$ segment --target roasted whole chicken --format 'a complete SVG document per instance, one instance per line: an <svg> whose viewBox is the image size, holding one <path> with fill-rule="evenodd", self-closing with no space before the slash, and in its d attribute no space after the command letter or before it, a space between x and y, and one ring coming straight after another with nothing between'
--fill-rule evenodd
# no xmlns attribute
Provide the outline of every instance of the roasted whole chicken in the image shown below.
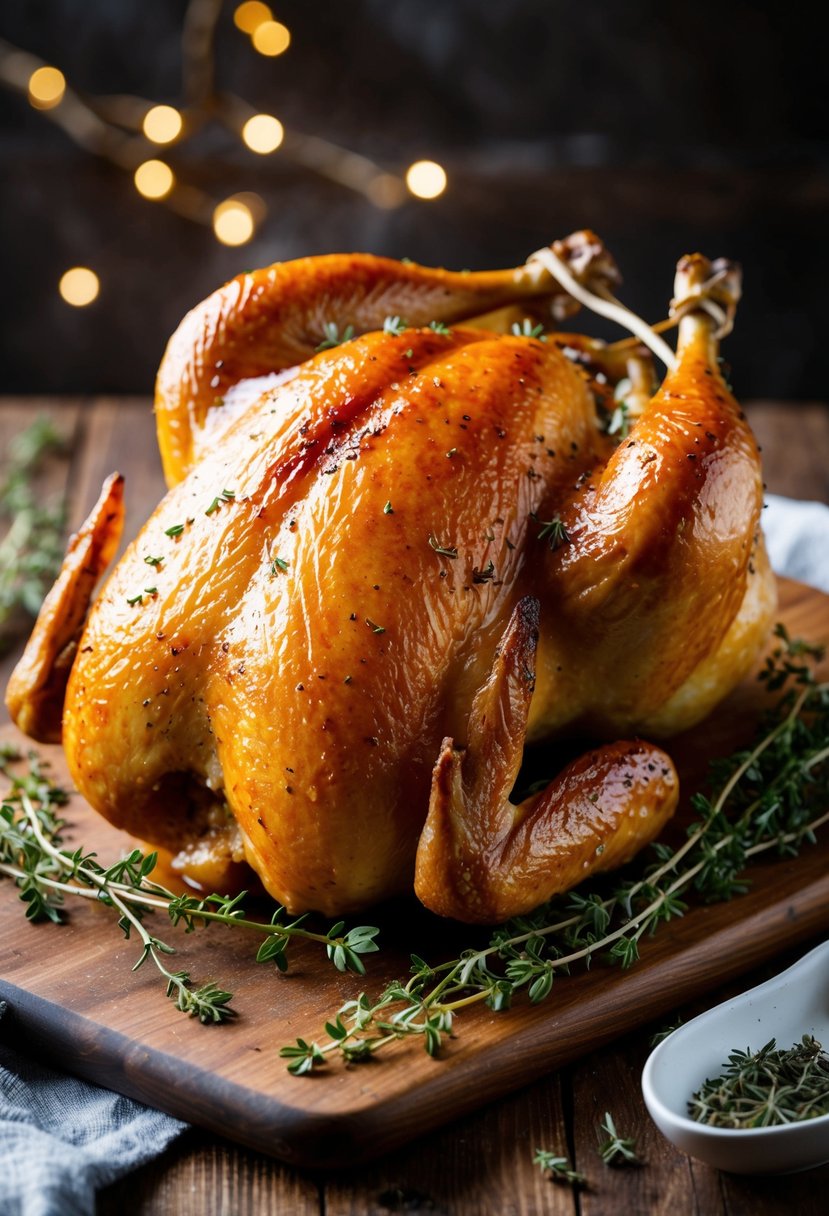
<svg viewBox="0 0 829 1216"><path fill-rule="evenodd" d="M693 254L678 263L671 319L678 327L677 350L615 300L616 268L596 236L579 232L507 272L453 273L365 255L308 258L240 275L192 311L172 338L159 371L156 402L159 443L170 490L89 607L90 596L117 547L122 518L122 479L114 474L70 549L7 691L9 709L22 729L37 739L61 739L78 789L112 823L171 852L174 867L209 889L227 888L243 860L290 911L351 912L412 888L439 915L491 923L525 912L597 871L622 865L658 833L677 805L678 779L670 757L652 742L698 722L744 676L768 633L776 597L759 528L763 486L756 443L719 370L718 340L731 324L740 286L737 268ZM569 733L590 734L598 745L518 805L510 800L526 744ZM555 327L582 304L624 322L634 336L609 345ZM659 389L649 346L669 367Z"/></svg>

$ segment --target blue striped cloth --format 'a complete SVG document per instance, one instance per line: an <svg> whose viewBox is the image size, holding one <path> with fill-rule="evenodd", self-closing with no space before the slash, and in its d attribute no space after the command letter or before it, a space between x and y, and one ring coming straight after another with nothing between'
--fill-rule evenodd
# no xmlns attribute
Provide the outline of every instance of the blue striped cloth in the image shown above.
<svg viewBox="0 0 829 1216"><path fill-rule="evenodd" d="M0 1212L4 1216L94 1216L96 1191L161 1153L188 1125L123 1096L58 1073L20 1055L0 1042Z"/></svg>

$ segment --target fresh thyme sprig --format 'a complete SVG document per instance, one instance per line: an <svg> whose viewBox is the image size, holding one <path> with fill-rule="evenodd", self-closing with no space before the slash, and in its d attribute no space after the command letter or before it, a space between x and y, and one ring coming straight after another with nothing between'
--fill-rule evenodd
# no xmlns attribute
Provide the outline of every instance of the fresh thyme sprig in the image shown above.
<svg viewBox="0 0 829 1216"><path fill-rule="evenodd" d="M9 457L0 486L0 520L11 520L10 525L0 545L0 653L7 648L12 639L10 626L19 611L36 617L46 592L58 571L63 551L64 508L62 504L42 504L33 483L33 478L46 455L62 447L62 441L49 418L41 417L13 439L9 447Z"/></svg>
<svg viewBox="0 0 829 1216"><path fill-rule="evenodd" d="M532 1163L537 1165L543 1173L548 1172L554 1181L566 1183L574 1187L586 1185L586 1177L574 1169L567 1157L558 1155L546 1150L537 1149Z"/></svg>
<svg viewBox="0 0 829 1216"><path fill-rule="evenodd" d="M92 899L118 911L118 924L127 939L136 934L142 950L133 970L152 960L166 982L168 995L181 1010L207 1024L225 1021L236 1015L229 1003L233 995L213 982L193 988L188 971L169 971L163 959L176 950L147 929L143 919L150 912L165 913L173 926L181 924L188 933L211 922L265 934L256 957L259 963L273 963L281 972L288 969L287 950L292 941L298 939L321 943L337 971L366 974L361 955L377 951L377 927L363 925L347 931L341 921L324 934L305 928L306 915L288 921L285 908L277 906L268 924L249 919L242 904L245 893L234 896L176 894L151 878L157 863L157 853L144 854L138 849L108 867L101 866L94 853L59 848L64 823L55 810L67 802L67 794L49 778L36 753L30 753L27 773L12 773L10 765L20 757L7 747L0 750L0 770L10 779L10 788L0 808L0 873L16 881L29 919L61 923L66 895Z"/></svg>
<svg viewBox="0 0 829 1216"><path fill-rule="evenodd" d="M611 1113L606 1111L599 1129L600 1133L605 1133L606 1139L600 1139L599 1154L606 1165L621 1166L642 1164L637 1154L635 1142L632 1138L623 1138L618 1133Z"/></svg>
<svg viewBox="0 0 829 1216"><path fill-rule="evenodd" d="M661 923L684 915L689 893L704 902L727 900L744 892L750 884L744 872L749 860L765 853L793 856L829 818L829 683L816 683L812 668L823 652L819 648L791 640L782 625L775 631L780 642L759 677L769 690L783 695L761 722L754 745L712 765L713 793L693 796L694 819L683 843L674 849L661 842L649 846L653 859L638 878L572 892L495 930L487 947L466 949L458 957L433 966L413 954L409 979L392 981L374 1001L365 992L344 1004L325 1026L327 1040L308 1043L305 1039L281 1050L292 1072L305 1073L338 1055L347 1062L364 1061L405 1038L419 1038L431 1056L453 1032L457 1011L482 1003L495 1011L506 1010L523 989L534 1004L550 996L556 978L599 957L626 968L637 962L641 937L655 932Z"/></svg>
<svg viewBox="0 0 829 1216"><path fill-rule="evenodd" d="M338 324L335 322L324 322L322 327L324 336L323 339L315 349L317 353L334 348L353 339L355 331L353 324L349 324L340 336Z"/></svg>
<svg viewBox="0 0 829 1216"><path fill-rule="evenodd" d="M530 318L524 318L522 322L514 322L511 327L511 331L514 336L533 338L542 341L546 341L546 336L543 324L534 324Z"/></svg>
<svg viewBox="0 0 829 1216"><path fill-rule="evenodd" d="M660 1028L650 1037L650 1046L653 1047L657 1046L683 1025L684 1021L683 1017L679 1016L674 1021Z"/></svg>
<svg viewBox="0 0 829 1216"><path fill-rule="evenodd" d="M756 1052L735 1050L730 1053L722 1075L706 1081L688 1103L688 1113L692 1119L710 1126L737 1129L746 1129L798 1122L829 1114L829 1055L812 1035L804 1034L800 1042L787 1049L777 1049L774 1037Z"/></svg>
<svg viewBox="0 0 829 1216"><path fill-rule="evenodd" d="M541 525L536 539L547 539L551 551L555 551L564 544L570 542L571 538L562 520L557 516L547 521L540 520L537 516L531 515L533 519Z"/></svg>

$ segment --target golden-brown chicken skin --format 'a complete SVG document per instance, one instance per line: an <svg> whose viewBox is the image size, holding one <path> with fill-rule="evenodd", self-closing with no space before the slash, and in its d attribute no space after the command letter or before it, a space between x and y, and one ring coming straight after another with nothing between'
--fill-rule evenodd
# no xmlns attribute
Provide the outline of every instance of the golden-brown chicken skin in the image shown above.
<svg viewBox="0 0 829 1216"><path fill-rule="evenodd" d="M677 778L668 755L633 737L588 754L518 807L509 801L525 742L568 727L590 728L603 737L667 734L697 721L744 674L768 628L774 594L758 531L762 493L756 444L720 375L709 316L693 311L681 321L679 362L620 446L601 431L592 383L554 341L460 325L369 332L308 358L284 380L226 405L221 425L203 429L209 408L179 414L167 470L175 484L105 584L80 638L66 693L62 735L73 778L83 795L116 824L177 854L179 866L198 871L200 858L248 859L269 891L292 911L347 912L412 888L434 911L467 920L492 921L525 911L594 870L620 864L657 833L677 804ZM32 636L25 677L10 685L9 702L18 717L56 624L45 614ZM481 293L486 309L510 300ZM245 365L263 374L261 350ZM705 278L702 259L685 273Z"/></svg>

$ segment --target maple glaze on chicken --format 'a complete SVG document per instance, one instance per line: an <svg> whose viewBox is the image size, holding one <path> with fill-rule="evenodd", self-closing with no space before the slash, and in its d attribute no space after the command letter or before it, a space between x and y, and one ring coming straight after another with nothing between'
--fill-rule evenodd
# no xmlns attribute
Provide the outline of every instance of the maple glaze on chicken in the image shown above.
<svg viewBox="0 0 829 1216"><path fill-rule="evenodd" d="M60 734L63 673L62 738L77 789L113 823L174 853L178 867L215 888L244 857L273 896L293 911L351 912L411 888L436 913L489 923L524 912L595 871L620 865L656 835L676 807L679 782L668 754L638 736L663 737L700 719L743 677L767 634L775 595L759 531L762 487L755 439L717 368L716 317L734 303L736 281L697 255L680 263L676 293L683 301L676 365L655 395L641 391L626 438L608 435L602 400L618 367L643 377L643 352L618 353L587 339L509 331L510 304L531 317L570 312L573 300L542 262L495 274L451 274L364 255L302 260L241 276L190 313L172 340L158 376L157 405L160 444L171 489L117 566L77 634L88 586L71 573L87 560L96 573L118 518L120 483L110 485L74 545L8 690L8 704L20 727L40 739ZM607 740L518 806L509 801L525 744L575 727ZM581 234L552 248L577 280L612 282L614 269L595 237Z"/></svg>

